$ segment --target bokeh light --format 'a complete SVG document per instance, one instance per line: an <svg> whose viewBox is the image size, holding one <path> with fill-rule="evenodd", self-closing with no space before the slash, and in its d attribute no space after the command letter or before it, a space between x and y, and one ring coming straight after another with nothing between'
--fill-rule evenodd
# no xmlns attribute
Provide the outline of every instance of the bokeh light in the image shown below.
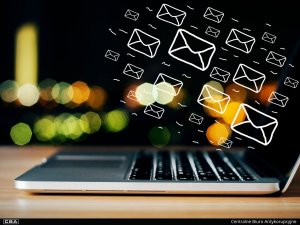
<svg viewBox="0 0 300 225"><path fill-rule="evenodd" d="M21 104L28 107L33 105L38 101L39 97L39 91L37 87L35 85L31 84L23 84L18 90L18 91L17 95L19 100Z"/></svg>
<svg viewBox="0 0 300 225"><path fill-rule="evenodd" d="M140 85L136 88L136 97L139 103L143 105L147 105L151 104L155 102L158 95L158 93L156 89L153 84L148 83L144 83Z"/></svg>
<svg viewBox="0 0 300 225"><path fill-rule="evenodd" d="M48 141L55 137L56 133L56 129L53 116L49 116L45 117L36 121L34 125L34 129L33 130L35 135L38 140L43 141Z"/></svg>
<svg viewBox="0 0 300 225"><path fill-rule="evenodd" d="M90 88L90 92L89 97L87 101L88 106L94 109L99 109L103 107L106 102L107 98L107 94L105 90L101 87L97 86L94 86Z"/></svg>
<svg viewBox="0 0 300 225"><path fill-rule="evenodd" d="M47 78L47 79L44 80L39 83L40 93L40 98L46 101L50 101L53 100L52 91L53 86L57 83L55 80Z"/></svg>
<svg viewBox="0 0 300 225"><path fill-rule="evenodd" d="M16 82L11 80L7 80L0 84L0 93L1 99L5 102L10 103L16 100L17 98L18 86Z"/></svg>
<svg viewBox="0 0 300 225"><path fill-rule="evenodd" d="M209 141L212 145L218 146L218 143L221 137L227 139L230 137L231 133L230 127L227 125L220 122L217 122L208 127L208 128L206 132L206 136Z"/></svg>
<svg viewBox="0 0 300 225"><path fill-rule="evenodd" d="M85 102L89 99L90 91L90 89L86 83L81 81L77 81L72 84L71 85L73 91L72 102L79 105Z"/></svg>
<svg viewBox="0 0 300 225"><path fill-rule="evenodd" d="M226 110L222 115L223 120L228 124L231 124L241 103L239 102L230 102L228 105ZM246 116L246 115L241 113L237 116L236 120L238 123L244 121Z"/></svg>
<svg viewBox="0 0 300 225"><path fill-rule="evenodd" d="M171 108L176 109L181 109L182 107L177 103L180 103L186 105L187 103L188 97L187 90L183 88L181 88L180 93L179 91L178 95L174 96L173 101L172 101L167 105Z"/></svg>
<svg viewBox="0 0 300 225"><path fill-rule="evenodd" d="M61 104L65 104L69 103L72 99L73 95L73 90L70 84L66 82L60 82L56 84L55 84L52 89L52 94L53 98L56 102Z"/></svg>
<svg viewBox="0 0 300 225"><path fill-rule="evenodd" d="M104 118L104 124L107 131L112 132L119 132L126 128L129 122L129 118L126 112L127 111L119 110L114 110L107 113Z"/></svg>
<svg viewBox="0 0 300 225"><path fill-rule="evenodd" d="M97 132L100 128L102 123L102 121L98 113L92 112L91 111L82 115L80 118L79 124L83 132L90 134Z"/></svg>
<svg viewBox="0 0 300 225"><path fill-rule="evenodd" d="M170 132L167 127L153 127L149 132L149 133L148 137L152 145L156 147L162 147L166 146L169 142L171 138L171 136Z"/></svg>
<svg viewBox="0 0 300 225"><path fill-rule="evenodd" d="M272 92L277 90L277 83L273 82L275 83L271 83L263 85L262 89L261 90L258 97L260 102L264 105L268 105L269 104L268 100L270 95Z"/></svg>
<svg viewBox="0 0 300 225"><path fill-rule="evenodd" d="M247 95L247 90L238 85L234 83L232 83L226 87L225 93L229 95L230 95L231 101L238 102L242 103L246 101Z"/></svg>
<svg viewBox="0 0 300 225"><path fill-rule="evenodd" d="M134 84L130 84L132 85L127 86L124 90L123 98L125 102L126 102L128 107L132 108L136 108L142 105L138 102L138 101L136 97L136 90L138 86L139 85Z"/></svg>
<svg viewBox="0 0 300 225"><path fill-rule="evenodd" d="M10 136L13 142L17 145L24 145L30 142L32 136L32 132L30 126L24 123L18 123L12 127L10 132Z"/></svg>
<svg viewBox="0 0 300 225"><path fill-rule="evenodd" d="M172 85L166 82L162 82L156 85L155 84L155 88L157 92L157 93L154 97L156 102L164 105L169 103L173 101L175 94L176 96L176 91Z"/></svg>

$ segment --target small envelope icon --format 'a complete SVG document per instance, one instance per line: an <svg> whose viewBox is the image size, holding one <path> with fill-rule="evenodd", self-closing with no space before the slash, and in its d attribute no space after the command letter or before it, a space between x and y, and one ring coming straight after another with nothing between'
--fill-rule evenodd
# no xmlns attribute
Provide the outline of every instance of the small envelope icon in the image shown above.
<svg viewBox="0 0 300 225"><path fill-rule="evenodd" d="M250 67L243 64L239 64L238 68L233 78L233 82L243 87L256 93L260 92L261 89L266 78L266 76L262 73L258 71L257 71Z"/></svg>
<svg viewBox="0 0 300 225"><path fill-rule="evenodd" d="M289 99L288 97L283 95L276 92L272 92L268 100L271 104L273 104L277 105L281 107L285 107Z"/></svg>
<svg viewBox="0 0 300 225"><path fill-rule="evenodd" d="M281 67L283 66L286 60L286 57L272 51L270 51L266 59L266 63L267 62L274 65Z"/></svg>
<svg viewBox="0 0 300 225"><path fill-rule="evenodd" d="M120 55L120 54L111 50L107 50L106 54L105 52L105 57L111 60L116 61L117 61Z"/></svg>
<svg viewBox="0 0 300 225"><path fill-rule="evenodd" d="M201 125L202 121L203 123L204 118L203 117L198 115L194 113L191 113L190 118L189 116L189 121L196 124Z"/></svg>
<svg viewBox="0 0 300 225"><path fill-rule="evenodd" d="M284 85L294 88L298 88L297 87L299 83L299 81L294 79L290 77L286 77L285 82L284 80Z"/></svg>
<svg viewBox="0 0 300 225"><path fill-rule="evenodd" d="M226 111L227 106L230 100L230 96L208 85L204 85L200 94L197 101L199 104L214 111L219 113L222 114Z"/></svg>
<svg viewBox="0 0 300 225"><path fill-rule="evenodd" d="M133 50L149 57L152 58L155 56L157 51L160 44L160 40L138 29L134 29L132 34L127 44L128 47Z"/></svg>
<svg viewBox="0 0 300 225"><path fill-rule="evenodd" d="M228 80L230 76L230 73L224 70L217 67L214 67L211 72L210 75L211 78L215 79L224 83L226 83Z"/></svg>
<svg viewBox="0 0 300 225"><path fill-rule="evenodd" d="M255 38L236 29L231 29L231 30L227 38L225 43L229 46L236 49L246 53L250 53L255 42L256 41Z"/></svg>
<svg viewBox="0 0 300 225"><path fill-rule="evenodd" d="M125 13L124 17L126 17L127 18L135 21L138 20L139 15L140 14L132 10L128 9L127 10Z"/></svg>
<svg viewBox="0 0 300 225"><path fill-rule="evenodd" d="M222 20L224 16L224 13L215 9L214 9L210 7L208 7L205 12L203 16L205 18L209 20L211 20L215 22L220 23Z"/></svg>
<svg viewBox="0 0 300 225"><path fill-rule="evenodd" d="M136 102L138 102L137 98L136 97L136 92L132 90L130 90L127 95L127 99L128 98Z"/></svg>
<svg viewBox="0 0 300 225"><path fill-rule="evenodd" d="M253 140L263 145L268 145L271 141L273 137L275 131L278 125L277 119L263 113L252 107L247 104L241 104L238 109L231 125L231 129L237 133L243 136ZM238 118L242 117L239 115L246 115L245 121L240 122Z"/></svg>
<svg viewBox="0 0 300 225"><path fill-rule="evenodd" d="M148 104L144 110L144 112L147 116L148 115L157 119L161 119L163 115L165 110L162 108L153 104L150 104L149 106Z"/></svg>
<svg viewBox="0 0 300 225"><path fill-rule="evenodd" d="M217 29L210 26L208 26L205 32L207 35L217 38L219 36L220 32L221 31Z"/></svg>
<svg viewBox="0 0 300 225"><path fill-rule="evenodd" d="M157 78L154 84L156 89L166 93L174 96L178 95L183 85L183 82L179 80L173 78L169 76L162 73L160 73Z"/></svg>
<svg viewBox="0 0 300 225"><path fill-rule="evenodd" d="M186 14L185 12L167 4L162 4L162 5L156 17L161 20L174 25L177 26L181 26L186 16Z"/></svg>
<svg viewBox="0 0 300 225"><path fill-rule="evenodd" d="M276 36L271 34L267 32L265 32L262 37L262 41L263 40L267 42L268 42L273 44L274 42L275 44Z"/></svg>
<svg viewBox="0 0 300 225"><path fill-rule="evenodd" d="M144 71L143 69L129 63L128 63L125 68L123 72L126 75L132 77L136 79L140 79L141 78Z"/></svg>
<svg viewBox="0 0 300 225"><path fill-rule="evenodd" d="M234 142L230 140L223 137L221 137L218 142L218 146L219 145L223 147L228 148L228 149L231 148L231 147L233 143Z"/></svg>
<svg viewBox="0 0 300 225"><path fill-rule="evenodd" d="M214 44L207 41L183 29L179 29L177 32L168 52L170 56L182 62L192 66L204 72L209 66L212 58L216 50L216 48Z"/></svg>

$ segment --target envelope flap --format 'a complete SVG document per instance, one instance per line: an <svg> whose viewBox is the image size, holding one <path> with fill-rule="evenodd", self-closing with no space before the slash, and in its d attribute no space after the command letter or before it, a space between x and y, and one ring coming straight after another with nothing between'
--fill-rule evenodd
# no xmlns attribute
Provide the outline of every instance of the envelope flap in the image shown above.
<svg viewBox="0 0 300 225"><path fill-rule="evenodd" d="M181 10L175 8L171 6L164 4L164 8L166 12L167 13L171 16L173 17L184 16L185 16L185 12Z"/></svg>
<svg viewBox="0 0 300 225"><path fill-rule="evenodd" d="M244 43L246 43L254 40L254 38L237 30L233 29L233 33L235 36L239 41L239 42Z"/></svg>
<svg viewBox="0 0 300 225"><path fill-rule="evenodd" d="M194 53L201 53L207 52L208 55L210 55L213 50L214 46L213 44L190 33L184 30L180 30L179 33L180 36L183 40L188 48ZM208 57L202 57L205 58L210 58Z"/></svg>
<svg viewBox="0 0 300 225"><path fill-rule="evenodd" d="M230 74L229 72L219 68L215 67L213 69L212 75L227 76L231 75Z"/></svg>
<svg viewBox="0 0 300 225"><path fill-rule="evenodd" d="M268 115L262 113L255 109L251 107L245 106L244 104L244 111L246 114L248 120L253 126L257 128L261 128L264 129L272 124L274 124L277 122L276 119Z"/></svg>
<svg viewBox="0 0 300 225"><path fill-rule="evenodd" d="M139 30L135 30L134 33L136 35L133 35L131 40L131 44L133 44L137 42L140 42L145 45L148 46L156 43L160 41L159 40L150 36L143 32Z"/></svg>

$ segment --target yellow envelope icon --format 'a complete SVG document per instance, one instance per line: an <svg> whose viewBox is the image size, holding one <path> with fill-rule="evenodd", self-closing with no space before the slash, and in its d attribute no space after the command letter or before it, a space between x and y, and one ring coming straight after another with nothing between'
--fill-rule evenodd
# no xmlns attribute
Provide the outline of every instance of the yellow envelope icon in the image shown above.
<svg viewBox="0 0 300 225"><path fill-rule="evenodd" d="M266 114L261 112L247 104L241 104L238 109L231 125L231 129L237 133L241 135L257 142L263 145L268 145L271 141L273 137L275 131L278 125L277 119L270 116ZM243 115L246 115L245 121L240 122L239 118L243 118Z"/></svg>
<svg viewBox="0 0 300 225"><path fill-rule="evenodd" d="M267 62L274 65L281 67L283 66L286 60L286 57L272 51L270 51L266 59L266 63Z"/></svg>
<svg viewBox="0 0 300 225"><path fill-rule="evenodd" d="M276 37L276 36L271 34L267 32L265 32L262 37L262 41L263 40L272 44L275 43Z"/></svg>
<svg viewBox="0 0 300 225"><path fill-rule="evenodd" d="M260 92L261 89L266 78L266 76L262 73L258 71L257 71L250 67L244 64L239 64L238 68L233 78L233 82L243 87L256 93Z"/></svg>
<svg viewBox="0 0 300 225"><path fill-rule="evenodd" d="M186 16L186 13L183 11L167 4L162 4L162 5L156 17L161 20L174 25L177 26L181 26Z"/></svg>
<svg viewBox="0 0 300 225"><path fill-rule="evenodd" d="M231 148L231 147L233 143L234 142L230 140L223 137L221 137L218 142L218 146L219 145L223 147L228 148L228 149Z"/></svg>
<svg viewBox="0 0 300 225"><path fill-rule="evenodd" d="M210 7L208 7L205 12L203 16L205 18L209 20L211 20L215 22L220 23L222 20L224 16L224 13L215 9L214 9Z"/></svg>
<svg viewBox="0 0 300 225"><path fill-rule="evenodd" d="M205 32L207 35L217 38L219 36L220 32L221 31L217 29L210 26L208 26Z"/></svg>
<svg viewBox="0 0 300 225"><path fill-rule="evenodd" d="M124 72L123 70L123 74L127 75L128 76L132 77L136 79L140 79L141 78L144 71L143 69L136 66L132 64L128 63L125 67Z"/></svg>
<svg viewBox="0 0 300 225"><path fill-rule="evenodd" d="M194 113L191 113L190 118L189 116L189 121L196 124L201 125L202 121L203 123L204 118L201 116Z"/></svg>
<svg viewBox="0 0 300 225"><path fill-rule="evenodd" d="M236 29L231 29L231 30L227 38L225 43L229 46L236 49L246 53L250 53L255 42L256 41L255 38Z"/></svg>
<svg viewBox="0 0 300 225"><path fill-rule="evenodd" d="M105 52L105 57L111 60L116 61L117 61L120 55L120 54L111 50L107 50L106 54Z"/></svg>
<svg viewBox="0 0 300 225"><path fill-rule="evenodd" d="M212 110L221 114L223 114L226 110L228 104L230 100L230 96L208 85L204 85L198 98L197 102L204 107L208 108Z"/></svg>
<svg viewBox="0 0 300 225"><path fill-rule="evenodd" d="M163 115L165 110L162 108L153 104L150 104L149 106L148 104L144 110L144 113L149 116L153 117L157 119L161 119Z"/></svg>
<svg viewBox="0 0 300 225"><path fill-rule="evenodd" d="M284 85L294 88L298 88L297 87L299 83L299 81L294 79L290 77L286 77L285 82L284 80Z"/></svg>
<svg viewBox="0 0 300 225"><path fill-rule="evenodd" d="M174 96L178 95L183 85L183 82L167 75L162 73L160 73L154 83L156 89L166 93Z"/></svg>
<svg viewBox="0 0 300 225"><path fill-rule="evenodd" d="M204 72L209 66L212 58L216 50L216 48L214 44L207 41L183 29L179 29L177 32L168 52L170 56L182 62L192 66Z"/></svg>
<svg viewBox="0 0 300 225"><path fill-rule="evenodd" d="M160 40L138 29L134 29L132 34L127 44L128 47L133 50L147 56L151 58L155 57L156 54L159 46L160 46Z"/></svg>
<svg viewBox="0 0 300 225"><path fill-rule="evenodd" d="M135 21L138 19L139 15L140 14L132 10L128 9L126 10L128 11L126 11L124 16L127 18L132 20Z"/></svg>
<svg viewBox="0 0 300 225"><path fill-rule="evenodd" d="M210 75L211 78L215 79L224 83L226 83L228 80L230 76L230 73L229 72L224 70L217 67L214 67L211 72Z"/></svg>
<svg viewBox="0 0 300 225"><path fill-rule="evenodd" d="M285 107L289 99L288 97L278 93L279 92L272 92L268 100L271 104L273 104L277 105L281 107Z"/></svg>

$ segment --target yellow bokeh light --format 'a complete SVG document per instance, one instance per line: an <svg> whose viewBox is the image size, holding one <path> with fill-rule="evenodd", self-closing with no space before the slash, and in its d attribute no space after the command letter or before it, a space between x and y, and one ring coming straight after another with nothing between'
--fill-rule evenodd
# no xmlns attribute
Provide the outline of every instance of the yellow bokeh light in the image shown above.
<svg viewBox="0 0 300 225"><path fill-rule="evenodd" d="M89 99L90 91L90 90L87 84L81 81L75 81L71 86L73 90L72 102L76 104L81 104Z"/></svg>
<svg viewBox="0 0 300 225"><path fill-rule="evenodd" d="M18 91L17 95L19 100L22 105L27 106L31 106L35 104L38 101L39 97L39 91L37 87L35 85L31 84L23 84L18 90Z"/></svg>
<svg viewBox="0 0 300 225"><path fill-rule="evenodd" d="M119 132L126 128L129 122L129 120L128 116L126 112L122 110L115 110L108 112L105 116L104 120L104 124L107 131L112 132Z"/></svg>
<svg viewBox="0 0 300 225"><path fill-rule="evenodd" d="M98 113L92 112L88 112L84 114L83 114L80 119L79 125L80 125L83 132L90 134L97 132L100 128L102 123L102 121Z"/></svg>
<svg viewBox="0 0 300 225"><path fill-rule="evenodd" d="M221 137L227 139L230 137L231 133L231 131L228 125L221 123L215 123L209 127L208 128L206 132L206 136L209 141L212 145L218 146L218 143Z"/></svg>
<svg viewBox="0 0 300 225"><path fill-rule="evenodd" d="M24 145L30 142L32 136L32 132L31 129L28 124L24 123L18 123L11 128L10 135L11 138L16 145Z"/></svg>
<svg viewBox="0 0 300 225"><path fill-rule="evenodd" d="M52 139L56 134L56 128L54 122L54 118L50 116L45 117L37 121L34 125L34 132L37 139L41 141L48 141Z"/></svg>
<svg viewBox="0 0 300 225"><path fill-rule="evenodd" d="M143 105L147 105L151 104L155 102L158 95L158 93L156 89L153 84L148 83L144 83L140 85L136 88L136 97L139 103Z"/></svg>
<svg viewBox="0 0 300 225"><path fill-rule="evenodd" d="M241 103L239 102L230 102L228 105L226 110L222 116L223 120L228 124L231 124ZM238 123L244 121L246 116L244 113L240 113L237 117L236 120Z"/></svg>

